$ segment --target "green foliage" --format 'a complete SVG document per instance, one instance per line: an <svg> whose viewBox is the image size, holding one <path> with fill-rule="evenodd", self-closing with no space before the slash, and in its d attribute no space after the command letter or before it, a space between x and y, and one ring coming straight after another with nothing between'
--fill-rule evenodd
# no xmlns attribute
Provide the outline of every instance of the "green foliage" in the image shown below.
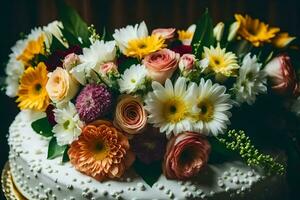
<svg viewBox="0 0 300 200"><path fill-rule="evenodd" d="M128 57L124 58L123 59L119 65L118 71L119 69L120 74L123 74L126 69L131 68L129 67L135 64L139 64L140 63L138 59L134 58L128 58L130 57L126 58Z"/></svg>
<svg viewBox="0 0 300 200"><path fill-rule="evenodd" d="M274 174L278 174L280 175L284 173L285 169L283 165L277 162L269 155L264 154L259 152L254 146L248 136L247 137L244 131L229 130L228 133L221 138L217 138L219 142L223 144L226 148L239 154L243 160L245 160L248 165L254 167L254 166L258 166L264 169L268 175Z"/></svg>
<svg viewBox="0 0 300 200"><path fill-rule="evenodd" d="M58 12L60 19L62 22L64 27L62 30L63 35L64 35L68 42L72 45L76 45L77 44L86 47L90 45L90 39L89 41L90 33L87 24L86 24L75 10L69 6L65 4L63 0L56 0L56 3L58 7Z"/></svg>
<svg viewBox="0 0 300 200"><path fill-rule="evenodd" d="M198 57L199 57L202 51L204 46L206 46L208 47L213 44L215 40L213 34L213 23L211 18L209 15L208 10L205 11L205 12L197 23L196 25L197 25L193 38L192 42L193 52L197 58Z"/></svg>
<svg viewBox="0 0 300 200"><path fill-rule="evenodd" d="M137 159L134 163L133 168L134 166L135 171L139 174L148 185L151 186L156 182L162 173L162 166L161 162L155 162L147 165L143 163Z"/></svg>
<svg viewBox="0 0 300 200"><path fill-rule="evenodd" d="M41 135L45 137L51 137L55 134L52 131L52 127L48 121L47 117L45 117L40 119L39 119L33 122L32 122L31 126L32 128L36 133Z"/></svg>
<svg viewBox="0 0 300 200"><path fill-rule="evenodd" d="M64 152L65 152L68 146L67 145L61 146L57 144L57 141L55 137L52 137L49 143L48 148L48 152L47 159L53 159L59 156L64 155ZM63 160L67 160L68 159L64 156L63 159Z"/></svg>
<svg viewBox="0 0 300 200"><path fill-rule="evenodd" d="M66 146L68 147L64 150L62 158L62 162L64 163L69 161L70 160L68 154L69 146Z"/></svg>
<svg viewBox="0 0 300 200"><path fill-rule="evenodd" d="M66 48L53 34L52 36L52 40L50 48L50 51L51 53L58 50L66 50Z"/></svg>

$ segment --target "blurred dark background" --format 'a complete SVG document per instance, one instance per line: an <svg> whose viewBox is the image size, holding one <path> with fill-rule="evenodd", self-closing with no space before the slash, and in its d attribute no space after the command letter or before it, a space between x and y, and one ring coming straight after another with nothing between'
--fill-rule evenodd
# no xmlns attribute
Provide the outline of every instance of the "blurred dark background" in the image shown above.
<svg viewBox="0 0 300 200"><path fill-rule="evenodd" d="M207 7L216 24L220 20L227 21L233 19L233 13L246 13L267 22L272 25L277 26L293 35L300 36L300 3L295 0L67 0L66 2L77 10L88 24L94 24L99 32L104 26L111 32L115 29L129 24L134 24L144 20L150 29L157 27L174 27L184 29L197 20ZM11 46L13 46L21 32L28 33L33 26L45 25L53 20L57 19L57 11L55 1L51 0L0 0L0 64L0 77L4 75L5 62L7 61ZM9 125L19 111L13 99L10 99L1 92L0 100L0 170L7 160L8 148L6 136L8 132ZM1 195L0 199L5 199Z"/></svg>

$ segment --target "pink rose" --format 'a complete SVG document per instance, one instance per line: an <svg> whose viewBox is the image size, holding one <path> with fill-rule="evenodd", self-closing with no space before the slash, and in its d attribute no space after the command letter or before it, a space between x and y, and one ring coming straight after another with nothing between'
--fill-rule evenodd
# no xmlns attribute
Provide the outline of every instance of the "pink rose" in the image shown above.
<svg viewBox="0 0 300 200"><path fill-rule="evenodd" d="M161 37L166 40L174 38L176 29L174 28L157 28L159 29L155 29L152 31L152 35L156 34L160 36Z"/></svg>
<svg viewBox="0 0 300 200"><path fill-rule="evenodd" d="M163 49L156 52L152 53L148 55L144 58L143 63L146 67L148 71L149 76L155 81L157 81L161 83L164 83L166 79L170 78L175 70L176 70L180 56L180 55L168 49Z"/></svg>
<svg viewBox="0 0 300 200"><path fill-rule="evenodd" d="M180 58L179 63L179 67L181 71L187 71L187 72L192 70L195 64L195 55L191 54L185 54Z"/></svg>
<svg viewBox="0 0 300 200"><path fill-rule="evenodd" d="M129 134L136 134L141 133L144 129L146 125L147 121L147 115L145 110L144 109L141 99L128 95L123 95L117 104L115 113L114 124L125 132Z"/></svg>
<svg viewBox="0 0 300 200"><path fill-rule="evenodd" d="M100 66L100 73L103 75L107 75L109 73L117 72L118 70L118 68L114 62L107 62L109 63L105 63L101 65Z"/></svg>
<svg viewBox="0 0 300 200"><path fill-rule="evenodd" d="M178 179L182 180L187 179L194 176L199 173L199 172L206 164L208 160L210 151L210 145L208 141L202 136L197 133L191 132L184 132L172 138L169 142L167 146L167 150L164 158L163 169L164 174L167 178L172 179Z"/></svg>
<svg viewBox="0 0 300 200"><path fill-rule="evenodd" d="M80 60L78 55L74 53L72 53L68 54L64 59L63 62L63 66L66 70L70 71L72 68L80 63Z"/></svg>
<svg viewBox="0 0 300 200"><path fill-rule="evenodd" d="M265 70L270 79L272 84L272 88L276 93L284 95L289 95L294 94L292 95L297 95L299 87L297 81L297 79L295 71L291 63L290 57L287 55L281 55L274 58L266 65Z"/></svg>

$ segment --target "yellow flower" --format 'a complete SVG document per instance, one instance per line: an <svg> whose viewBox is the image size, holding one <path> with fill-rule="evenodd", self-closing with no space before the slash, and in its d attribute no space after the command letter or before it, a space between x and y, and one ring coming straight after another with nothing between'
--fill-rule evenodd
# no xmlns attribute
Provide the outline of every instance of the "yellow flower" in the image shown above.
<svg viewBox="0 0 300 200"><path fill-rule="evenodd" d="M31 65L30 62L36 55L41 54L45 54L44 44L45 40L45 36L46 35L42 34L36 40L32 40L27 43L27 45L24 50L22 54L17 57L17 61L18 60L22 61L25 66L28 67Z"/></svg>
<svg viewBox="0 0 300 200"><path fill-rule="evenodd" d="M221 49L219 44L216 48L215 48L211 46L210 48L204 47L204 51L202 57L208 59L209 63L208 65L208 69L216 73L216 74L220 74L225 76L227 77L232 76L236 76L237 74L237 70L239 66L237 62L237 58L235 54L231 52L226 52L226 48Z"/></svg>
<svg viewBox="0 0 300 200"><path fill-rule="evenodd" d="M273 37L272 43L275 47L279 48L283 48L285 47L294 40L297 38L295 37L288 36L290 35L287 33L279 33L274 39Z"/></svg>
<svg viewBox="0 0 300 200"><path fill-rule="evenodd" d="M147 55L151 53L161 49L166 46L164 43L165 40L163 38L156 35L153 35L149 36L141 38L133 39L128 42L128 47L126 50L126 56L135 57L141 59Z"/></svg>
<svg viewBox="0 0 300 200"><path fill-rule="evenodd" d="M35 67L36 68L30 67L28 67L21 78L20 83L18 94L18 99L15 101L19 103L18 105L22 110L25 109L31 109L39 111L45 111L50 101L45 87L48 79L46 65L42 62Z"/></svg>
<svg viewBox="0 0 300 200"><path fill-rule="evenodd" d="M183 45L191 45L191 44L194 34L196 27L197 26L193 24L186 30L179 30L177 31L178 35L178 39L182 42Z"/></svg>
<svg viewBox="0 0 300 200"><path fill-rule="evenodd" d="M259 21L259 19L252 19L250 16L246 15L245 17L239 14L235 14L235 18L240 24L239 31L238 29L238 34L250 42L256 47L260 46L264 43L267 42L271 42L271 39L275 37L277 32L281 31L280 30L279 28L271 27L269 27L269 25Z"/></svg>

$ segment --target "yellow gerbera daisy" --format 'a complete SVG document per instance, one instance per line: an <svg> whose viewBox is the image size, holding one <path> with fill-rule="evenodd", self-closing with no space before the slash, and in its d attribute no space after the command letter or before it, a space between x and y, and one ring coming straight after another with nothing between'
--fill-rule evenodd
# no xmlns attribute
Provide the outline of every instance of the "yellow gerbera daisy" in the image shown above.
<svg viewBox="0 0 300 200"><path fill-rule="evenodd" d="M45 53L44 44L45 40L45 36L46 35L42 34L35 40L33 40L29 41L22 54L17 57L17 61L18 60L22 61L25 66L25 67L29 67L31 65L30 62L36 55L40 54L44 54Z"/></svg>
<svg viewBox="0 0 300 200"><path fill-rule="evenodd" d="M275 27L269 27L269 25L262 22L257 19L252 19L250 16L246 15L245 17L239 14L235 14L235 18L240 24L239 31L238 29L238 34L250 42L256 47L260 46L265 42L271 42L271 39L275 37L276 33L280 31L280 29Z"/></svg>
<svg viewBox="0 0 300 200"><path fill-rule="evenodd" d="M237 74L237 70L239 66L237 62L237 58L235 54L231 52L226 52L226 48L221 49L219 44L215 49L212 45L210 48L204 47L204 51L202 57L208 59L208 68L209 70L214 72L218 75L219 74L223 75L227 77L232 76L236 76Z"/></svg>
<svg viewBox="0 0 300 200"><path fill-rule="evenodd" d="M48 80L47 73L46 65L42 62L35 67L36 68L31 67L28 67L21 78L20 83L18 94L18 98L16 101L21 110L26 109L31 109L39 111L45 111L48 105L50 100L45 87Z"/></svg>
<svg viewBox="0 0 300 200"><path fill-rule="evenodd" d="M283 48L290 44L292 41L296 39L296 37L293 37L288 34L289 33L284 32L282 33L277 34L275 38L272 39L272 43L275 47L279 48Z"/></svg>
<svg viewBox="0 0 300 200"><path fill-rule="evenodd" d="M126 56L135 57L141 59L147 55L151 53L161 49L167 45L164 44L164 40L163 38L156 35L152 35L143 38L139 38L131 40L128 42L128 46L126 50Z"/></svg>

